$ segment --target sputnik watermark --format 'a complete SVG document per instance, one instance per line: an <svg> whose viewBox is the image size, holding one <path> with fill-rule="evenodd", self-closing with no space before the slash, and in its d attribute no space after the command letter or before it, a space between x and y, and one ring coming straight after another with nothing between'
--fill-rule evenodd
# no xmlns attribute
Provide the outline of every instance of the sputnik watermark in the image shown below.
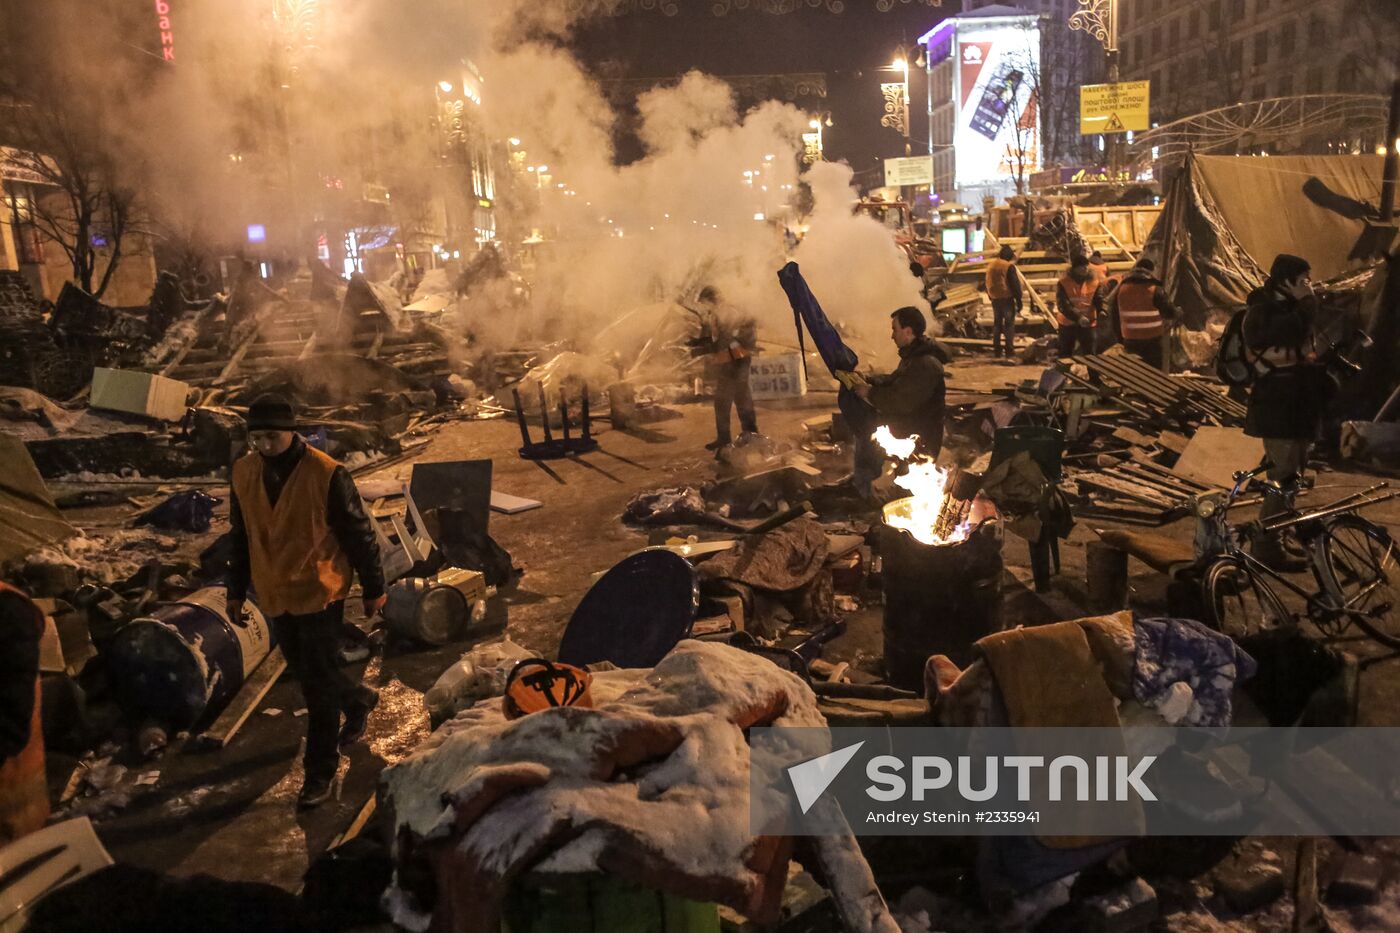
<svg viewBox="0 0 1400 933"><path fill-rule="evenodd" d="M1158 800L1142 779L1157 757L1149 755L1133 761L1127 756L1094 756L1092 765L1082 757L1067 755L1055 757L1048 764L1043 756L987 756L978 762L972 756L958 756L956 766L946 758L935 756L916 756L908 762L891 755L881 755L867 762L867 775L872 782L866 793L874 800L886 802L909 799L922 803L926 794L952 787L956 769L956 790L962 799L971 802L985 802L999 797L999 777L1003 768L1015 772L1016 800L1028 803L1032 798L1033 776L1038 769L1046 769L1049 800L1107 801ZM979 762L982 768L980 787L975 787ZM907 781L903 774L907 763L911 775ZM1064 796L1067 784L1073 796Z"/></svg>
<svg viewBox="0 0 1400 933"><path fill-rule="evenodd" d="M1193 835L1400 835L1400 783L1390 765L1400 753L1400 729L1307 729L1196 730L1165 728L1031 729L994 728L756 729L751 732L751 827L755 833L825 834L847 830L879 834L1023 834L1101 838L1150 834Z"/></svg>
<svg viewBox="0 0 1400 933"><path fill-rule="evenodd" d="M1015 773L1016 799L1020 802L1031 802L1034 772L1044 768L1048 777L1048 799L1053 802L1064 801L1067 785L1072 792L1070 799L1082 802L1101 801L1158 800L1142 779L1157 757L1148 754L1134 762L1127 756L1096 756L1091 763L1080 756L1060 755L1047 762L1043 756L985 756L980 786L974 786L978 764L972 756L959 756L955 763L944 757L919 755L908 761L892 755L879 755L866 761L866 775L870 783L865 792L872 800L886 802L905 800L923 802L927 794L952 788L956 771L956 791L964 801L980 803L997 798L1002 768ZM786 768L802 813L806 813L865 744L864 741Z"/></svg>

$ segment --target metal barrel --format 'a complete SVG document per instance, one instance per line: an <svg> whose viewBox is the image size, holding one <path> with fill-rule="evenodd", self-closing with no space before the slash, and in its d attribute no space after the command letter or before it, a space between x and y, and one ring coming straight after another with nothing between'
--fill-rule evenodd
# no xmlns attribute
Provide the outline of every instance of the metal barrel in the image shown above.
<svg viewBox="0 0 1400 933"><path fill-rule="evenodd" d="M878 538L883 567L882 577L884 594L883 651L887 678L893 686L922 693L924 666L931 655L944 654L962 667L973 661L975 641L1002 629L1002 534L999 521L980 524L965 541L943 545L925 545L904 531L882 523Z"/></svg>
<svg viewBox="0 0 1400 933"><path fill-rule="evenodd" d="M151 718L179 729L189 728L206 717L216 716L238 691L247 677L267 655L273 644L271 629L259 610L250 602L245 604L245 626L234 626L227 617L225 588L217 587L197 591L181 601L156 608L148 617L135 619L117 632L105 652L114 688L124 709L134 715Z"/></svg>
<svg viewBox="0 0 1400 933"><path fill-rule="evenodd" d="M384 612L385 621L396 634L430 645L443 645L463 638L472 622L473 604L487 595L483 576L477 572L453 568L444 572L436 579L412 578L396 582L390 589Z"/></svg>

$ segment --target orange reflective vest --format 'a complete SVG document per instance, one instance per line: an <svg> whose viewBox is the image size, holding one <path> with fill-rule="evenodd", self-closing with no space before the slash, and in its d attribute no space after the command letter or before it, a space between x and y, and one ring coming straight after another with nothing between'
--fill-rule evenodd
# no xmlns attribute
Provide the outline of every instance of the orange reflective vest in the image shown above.
<svg viewBox="0 0 1400 933"><path fill-rule="evenodd" d="M263 615L271 617L287 614L305 615L317 613L348 595L352 580L352 567L327 521L329 488L337 463L332 458L309 445L283 488L275 506L270 503L263 480L262 456L252 452L234 463L232 479L247 533L251 579Z"/></svg>
<svg viewBox="0 0 1400 933"><path fill-rule="evenodd" d="M1117 300L1120 334L1123 340L1148 340L1160 338L1164 332L1163 318L1155 305L1157 285L1135 281L1126 281L1118 287Z"/></svg>
<svg viewBox="0 0 1400 933"><path fill-rule="evenodd" d="M988 296L993 299L1005 299L1013 297L1007 278L1011 275L1012 261L999 258L991 260L985 273L985 285Z"/></svg>
<svg viewBox="0 0 1400 933"><path fill-rule="evenodd" d="M1093 300L1101 281L1093 276L1082 282L1075 279L1066 273L1059 279L1059 284L1063 289L1076 316L1087 318L1091 327L1096 323L1096 313ZM1060 326L1078 326L1078 321L1067 318L1057 306L1056 315Z"/></svg>
<svg viewBox="0 0 1400 933"><path fill-rule="evenodd" d="M42 728L40 679L37 668L34 675L34 703L26 746L16 755L0 763L0 845L6 844L43 827L49 817L49 810ZM42 639L45 618L38 608L18 589L0 582L0 591L13 593L22 597L32 613L34 623Z"/></svg>

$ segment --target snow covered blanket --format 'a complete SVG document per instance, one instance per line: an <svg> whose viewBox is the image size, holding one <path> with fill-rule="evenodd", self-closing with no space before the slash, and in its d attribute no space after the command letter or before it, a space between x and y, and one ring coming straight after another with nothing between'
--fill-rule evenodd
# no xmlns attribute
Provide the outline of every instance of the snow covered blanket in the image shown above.
<svg viewBox="0 0 1400 933"><path fill-rule="evenodd" d="M396 830L396 874L387 899L397 922L411 929L461 933L496 933L501 904L513 880L526 871L539 875L603 872L687 898L724 903L759 923L776 921L794 840L749 834L749 757L744 731L755 725L826 726L811 691L800 679L753 654L720 644L685 640L651 671L623 670L597 673L592 686L595 708L556 708L507 722L496 702L481 703L446 722L412 755L386 770L381 782ZM897 931L853 836L814 839L822 873L831 880L837 907L855 930Z"/></svg>

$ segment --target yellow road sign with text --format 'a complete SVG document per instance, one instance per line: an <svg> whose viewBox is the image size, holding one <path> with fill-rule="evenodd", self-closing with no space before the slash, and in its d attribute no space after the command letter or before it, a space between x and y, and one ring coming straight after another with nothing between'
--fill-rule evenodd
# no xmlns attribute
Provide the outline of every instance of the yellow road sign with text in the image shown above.
<svg viewBox="0 0 1400 933"><path fill-rule="evenodd" d="M1145 130L1150 128L1150 103L1149 80L1113 84L1085 85L1080 87L1080 128L1083 135Z"/></svg>

